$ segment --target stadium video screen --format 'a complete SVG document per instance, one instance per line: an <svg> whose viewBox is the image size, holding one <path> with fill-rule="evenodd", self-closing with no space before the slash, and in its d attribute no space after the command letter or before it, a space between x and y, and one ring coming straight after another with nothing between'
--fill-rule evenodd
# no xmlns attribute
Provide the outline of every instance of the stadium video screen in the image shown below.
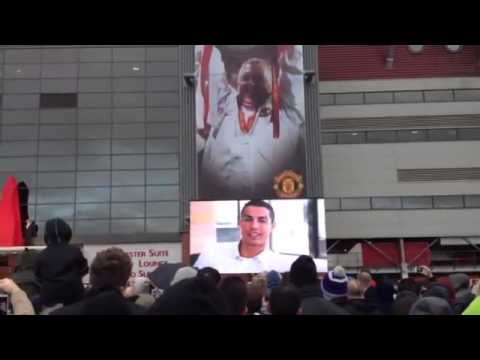
<svg viewBox="0 0 480 360"><path fill-rule="evenodd" d="M281 272L288 272L292 263L301 255L311 255L315 260L318 273L327 271L325 208L324 199L276 199L272 200L192 201L190 205L190 250L191 264L197 268L212 267L224 274L244 273L257 273L273 270Z"/></svg>

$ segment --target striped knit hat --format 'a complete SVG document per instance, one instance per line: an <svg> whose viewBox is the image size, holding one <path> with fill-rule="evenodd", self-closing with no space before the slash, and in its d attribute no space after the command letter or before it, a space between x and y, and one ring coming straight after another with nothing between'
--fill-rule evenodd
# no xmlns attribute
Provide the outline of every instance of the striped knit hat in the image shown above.
<svg viewBox="0 0 480 360"><path fill-rule="evenodd" d="M325 299L330 300L339 297L347 296L348 286L348 279L345 272L344 268L340 266L336 266L333 271L329 271L323 278L321 282L321 287L323 295Z"/></svg>

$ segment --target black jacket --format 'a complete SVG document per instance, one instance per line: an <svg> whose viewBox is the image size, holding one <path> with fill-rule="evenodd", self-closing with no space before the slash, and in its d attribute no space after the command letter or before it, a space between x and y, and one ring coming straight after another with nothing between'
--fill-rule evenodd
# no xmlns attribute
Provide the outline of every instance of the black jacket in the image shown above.
<svg viewBox="0 0 480 360"><path fill-rule="evenodd" d="M88 292L83 300L71 305L63 307L52 312L50 315L143 315L147 312L145 308L136 304L122 295L118 289L104 289L102 290L92 290Z"/></svg>
<svg viewBox="0 0 480 360"><path fill-rule="evenodd" d="M348 315L349 313L345 310L331 302L328 301L322 297L321 289L319 284L300 287L301 288L296 288L302 300L301 306L304 315Z"/></svg>
<svg viewBox="0 0 480 360"><path fill-rule="evenodd" d="M470 304L476 297L473 293L467 293L462 296L458 297L457 297L453 307L455 314L459 315L463 313L463 312Z"/></svg>
<svg viewBox="0 0 480 360"><path fill-rule="evenodd" d="M348 299L346 296L341 298L335 299L331 302L341 307L350 314L355 315L379 315L381 314L377 304L368 300L364 299Z"/></svg>
<svg viewBox="0 0 480 360"><path fill-rule="evenodd" d="M37 259L35 267L35 274L41 286L40 293L43 305L50 306L59 303L66 305L72 304L82 299L84 294L84 287L82 283L82 277L88 273L88 264L80 249L72 245L64 243L52 244L40 253Z"/></svg>

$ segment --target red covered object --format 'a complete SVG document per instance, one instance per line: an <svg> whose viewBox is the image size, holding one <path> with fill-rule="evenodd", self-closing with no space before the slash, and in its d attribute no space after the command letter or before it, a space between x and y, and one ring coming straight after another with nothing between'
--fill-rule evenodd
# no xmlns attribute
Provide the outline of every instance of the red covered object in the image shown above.
<svg viewBox="0 0 480 360"><path fill-rule="evenodd" d="M400 250L398 242L374 242L374 246L390 257L394 261L390 261L379 252L377 250L366 244L362 244L363 264L364 267L373 268L382 268L400 266L401 260ZM405 242L405 257L408 264L421 252L428 247L428 242ZM427 250L417 259L410 265L417 265L415 266L423 265L430 266L431 262L431 251Z"/></svg>
<svg viewBox="0 0 480 360"><path fill-rule="evenodd" d="M9 176L3 188L2 195L0 199L0 246L4 247L19 246L24 246L24 241L21 228L20 208L18 190L17 181L13 176Z"/></svg>

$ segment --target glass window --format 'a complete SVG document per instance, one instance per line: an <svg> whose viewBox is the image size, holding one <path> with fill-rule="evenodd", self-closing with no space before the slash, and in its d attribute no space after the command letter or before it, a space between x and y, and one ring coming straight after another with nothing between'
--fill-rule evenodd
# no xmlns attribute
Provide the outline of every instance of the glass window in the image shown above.
<svg viewBox="0 0 480 360"><path fill-rule="evenodd" d="M428 137L430 141L455 141L456 139L457 133L456 129L436 129L432 130L428 130Z"/></svg>
<svg viewBox="0 0 480 360"><path fill-rule="evenodd" d="M336 144L336 133L322 133L322 145Z"/></svg>
<svg viewBox="0 0 480 360"><path fill-rule="evenodd" d="M371 208L370 199L371 198L342 198L341 201L341 206L343 210L366 210Z"/></svg>
<svg viewBox="0 0 480 360"><path fill-rule="evenodd" d="M401 209L401 199L398 197L375 197L373 198L372 199L372 205L373 209Z"/></svg>
<svg viewBox="0 0 480 360"><path fill-rule="evenodd" d="M433 206L432 202L433 200L431 196L413 196L411 197L406 197L402 198L402 202L404 210L405 209L431 209Z"/></svg>
<svg viewBox="0 0 480 360"><path fill-rule="evenodd" d="M75 234L86 235L104 234L109 233L109 220L80 220L75 222Z"/></svg>
<svg viewBox="0 0 480 360"><path fill-rule="evenodd" d="M177 217L176 219L170 218L159 218L155 219L147 219L147 232L150 233L178 233L179 229L179 221Z"/></svg>
<svg viewBox="0 0 480 360"><path fill-rule="evenodd" d="M156 202L154 203L147 203L147 217L151 218L158 217L179 217L179 202Z"/></svg>
<svg viewBox="0 0 480 360"><path fill-rule="evenodd" d="M427 130L405 130L403 131L398 131L398 136L399 142L418 142L425 141L427 140L426 131Z"/></svg>
<svg viewBox="0 0 480 360"><path fill-rule="evenodd" d="M337 134L337 143L340 144L354 144L365 143L365 133L363 132L342 132Z"/></svg>
<svg viewBox="0 0 480 360"><path fill-rule="evenodd" d="M179 170L147 170L147 185L177 185L179 182Z"/></svg>
<svg viewBox="0 0 480 360"><path fill-rule="evenodd" d="M145 232L145 221L142 219L124 219L120 220L111 220L111 230L112 234L132 234L141 233Z"/></svg>
<svg viewBox="0 0 480 360"><path fill-rule="evenodd" d="M118 204L113 203L111 206L111 218L145 218L145 203L116 203Z"/></svg>
<svg viewBox="0 0 480 360"><path fill-rule="evenodd" d="M480 140L480 128L467 128L465 129L458 129L457 131L458 136L458 140Z"/></svg>
<svg viewBox="0 0 480 360"><path fill-rule="evenodd" d="M434 208L463 208L464 206L463 201L463 197L461 196L436 196L432 199L434 199Z"/></svg>
<svg viewBox="0 0 480 360"><path fill-rule="evenodd" d="M110 208L109 204L97 204L94 203L90 204L76 204L76 219L109 219L109 208Z"/></svg>
<svg viewBox="0 0 480 360"><path fill-rule="evenodd" d="M151 201L172 200L179 200L179 186L147 186L147 201Z"/></svg>
<svg viewBox="0 0 480 360"><path fill-rule="evenodd" d="M66 93L64 94L40 94L40 108L76 108L78 105L78 95L75 93Z"/></svg>
<svg viewBox="0 0 480 360"><path fill-rule="evenodd" d="M326 199L325 200L325 209L328 210L340 210L340 199L338 198L328 198Z"/></svg>
<svg viewBox="0 0 480 360"><path fill-rule="evenodd" d="M469 195L464 197L465 199L465 206L468 208L480 208L480 195Z"/></svg>
<svg viewBox="0 0 480 360"><path fill-rule="evenodd" d="M367 142L370 143L391 143L396 141L396 135L395 131L371 131L367 132Z"/></svg>
<svg viewBox="0 0 480 360"><path fill-rule="evenodd" d="M112 187L112 202L145 202L145 187Z"/></svg>

